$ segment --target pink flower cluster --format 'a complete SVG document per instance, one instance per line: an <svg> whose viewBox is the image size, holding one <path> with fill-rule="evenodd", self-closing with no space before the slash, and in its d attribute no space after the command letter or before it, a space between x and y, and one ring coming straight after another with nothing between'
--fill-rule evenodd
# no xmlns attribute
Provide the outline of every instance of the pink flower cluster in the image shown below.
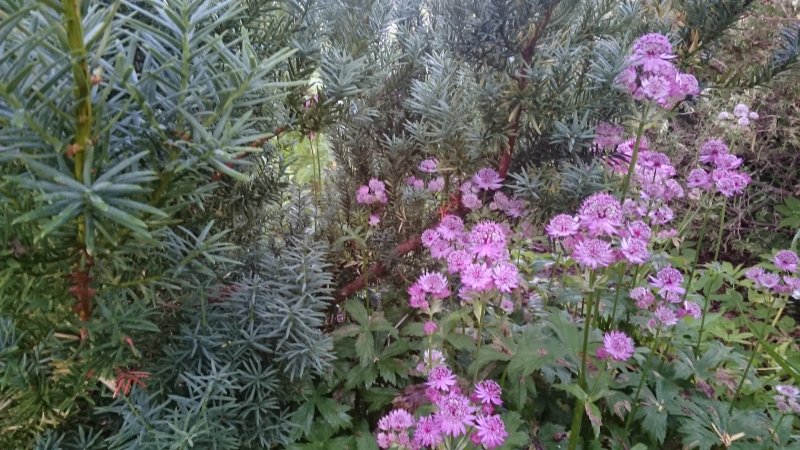
<svg viewBox="0 0 800 450"><path fill-rule="evenodd" d="M779 385L774 389L777 393L774 398L778 411L784 414L800 414L800 389L790 385Z"/></svg>
<svg viewBox="0 0 800 450"><path fill-rule="evenodd" d="M639 309L652 315L647 324L652 329L671 327L675 325L684 317L688 316L698 319L702 314L701 308L696 302L684 300L686 289L683 285L684 277L680 271L670 266L666 266L657 271L655 276L650 275L648 286L642 286L632 289L629 295ZM656 290L657 298L652 291Z"/></svg>
<svg viewBox="0 0 800 450"><path fill-rule="evenodd" d="M434 174L438 172L439 168L439 164L438 160L432 158L421 161L417 169L426 174ZM427 184L427 190L434 193L442 191L445 183L443 176L438 176L429 180ZM425 189L426 185L425 181L413 175L406 178L406 184L413 189Z"/></svg>
<svg viewBox="0 0 800 450"><path fill-rule="evenodd" d="M761 267L755 266L750 268L745 271L745 277L752 282L755 288L770 291L776 294L783 295L789 295L796 299L800 299L800 279L797 275L800 271L800 258L794 251L788 250L780 250L773 257L772 262L777 272L768 271Z"/></svg>
<svg viewBox="0 0 800 450"><path fill-rule="evenodd" d="M634 213L639 209L630 207L627 215L623 204L610 194L601 192L593 194L585 199L576 216L560 214L552 218L545 229L548 236L559 241L580 266L595 270L622 261L637 265L646 263L650 258L650 245L652 233L649 225ZM648 218L645 210L644 218L657 223L659 222L658 210Z"/></svg>
<svg viewBox="0 0 800 450"><path fill-rule="evenodd" d="M747 105L740 103L734 107L733 112L723 111L717 117L721 125L725 127L733 126L733 121L740 128L746 128L750 125L751 121L759 118L758 113L751 111Z"/></svg>
<svg viewBox="0 0 800 450"><path fill-rule="evenodd" d="M369 226L377 226L380 222L380 212L388 200L384 183L376 178L369 179L368 185L363 185L358 188L356 192L356 200L358 204L375 205L378 207L370 214L369 221Z"/></svg>
<svg viewBox="0 0 800 450"><path fill-rule="evenodd" d="M446 365L439 365L429 372L426 395L435 408L433 413L416 419L407 411L403 409L392 410L378 422L378 432L376 438L379 447L384 449L393 448L407 450L414 450L438 446L448 437L468 436L474 445L489 449L497 448L504 443L508 435L501 417L495 414L495 406L502 405L501 388L495 381L487 380L477 383L470 397L463 394L456 377Z"/></svg>
<svg viewBox="0 0 800 450"><path fill-rule="evenodd" d="M481 221L468 230L460 217L446 214L435 228L427 229L422 235L422 244L430 251L433 258L446 262L448 274L459 276L461 284L458 296L464 300L470 300L474 294L495 290L508 294L518 287L520 278L517 267L509 260L508 244L510 231L507 226L491 221ZM423 273L415 283L408 289L410 306L428 311L429 305L428 299L443 299L450 295L447 278L442 273Z"/></svg>
<svg viewBox="0 0 800 450"><path fill-rule="evenodd" d="M605 122L599 122L595 128L595 140L594 138L593 146L596 152L607 151L613 151L623 142L624 130L622 126Z"/></svg>
<svg viewBox="0 0 800 450"><path fill-rule="evenodd" d="M519 199L509 197L501 191L496 191L494 195L493 200L489 205L489 210L497 210L502 212L512 218L517 218L522 217L525 213L525 202Z"/></svg>
<svg viewBox="0 0 800 450"><path fill-rule="evenodd" d="M701 146L699 156L699 161L713 167L710 173L702 168L692 169L687 178L687 187L692 189L692 197L699 197L700 192L714 189L724 196L729 198L742 193L751 182L751 178L747 173L737 170L742 164L742 160L729 152L728 146L720 139L710 139Z"/></svg>
<svg viewBox="0 0 800 450"><path fill-rule="evenodd" d="M676 57L673 53L672 45L667 37L658 33L651 33L642 36L635 42L632 53L628 61L628 65L618 76L617 83L631 93L636 100L647 100L652 101L665 108L671 108L688 96L698 95L700 91L697 80L693 75L680 72L671 61Z"/></svg>

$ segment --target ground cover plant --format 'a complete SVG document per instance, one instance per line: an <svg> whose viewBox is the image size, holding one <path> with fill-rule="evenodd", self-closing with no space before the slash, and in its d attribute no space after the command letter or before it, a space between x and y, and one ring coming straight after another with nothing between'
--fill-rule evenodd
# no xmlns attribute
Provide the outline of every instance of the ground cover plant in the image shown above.
<svg viewBox="0 0 800 450"><path fill-rule="evenodd" d="M800 175L795 168L796 78L800 39L797 6L736 0L698 1L511 0L287 1L187 0L25 2L0 0L0 184L3 254L0 279L0 443L4 448L71 449L390 449L800 449L800 358L795 308L800 298ZM740 39L755 32L762 44L744 64L737 59ZM769 31L756 31L758 23L778 24Z"/></svg>

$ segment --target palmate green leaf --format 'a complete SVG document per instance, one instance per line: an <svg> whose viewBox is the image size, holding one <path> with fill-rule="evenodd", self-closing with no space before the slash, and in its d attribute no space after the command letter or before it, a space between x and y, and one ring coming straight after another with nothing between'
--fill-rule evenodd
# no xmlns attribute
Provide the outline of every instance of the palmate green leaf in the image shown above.
<svg viewBox="0 0 800 450"><path fill-rule="evenodd" d="M364 331L356 338L355 345L356 353L358 357L361 367L373 366L375 355L375 345L373 336L371 331Z"/></svg>
<svg viewBox="0 0 800 450"><path fill-rule="evenodd" d="M511 359L512 355L507 354L496 350L488 346L483 346L475 355L473 360L468 369L468 373L472 376L476 376L479 372L485 368L490 364L498 361L503 362Z"/></svg>
<svg viewBox="0 0 800 450"><path fill-rule="evenodd" d="M355 299L351 298L345 302L344 308L356 322L363 326L367 326L369 322L369 315L366 309L362 303Z"/></svg>
<svg viewBox="0 0 800 450"><path fill-rule="evenodd" d="M319 398L316 402L316 406L323 418L334 430L338 430L348 426L352 423L352 417L346 412L350 410L349 406L341 404L329 398Z"/></svg>

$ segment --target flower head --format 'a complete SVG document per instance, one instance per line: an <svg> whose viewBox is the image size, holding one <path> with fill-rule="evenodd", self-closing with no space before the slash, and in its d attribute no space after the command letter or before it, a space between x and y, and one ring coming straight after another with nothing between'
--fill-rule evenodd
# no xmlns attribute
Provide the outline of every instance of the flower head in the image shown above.
<svg viewBox="0 0 800 450"><path fill-rule="evenodd" d="M498 263L492 270L492 279L496 288L502 292L509 293L519 285L519 276L517 267L511 263Z"/></svg>
<svg viewBox="0 0 800 450"><path fill-rule="evenodd" d="M565 214L559 214L552 218L546 228L546 233L552 238L561 238L571 236L577 233L579 227L578 220L572 216Z"/></svg>
<svg viewBox="0 0 800 450"><path fill-rule="evenodd" d="M494 169L488 168L482 168L474 175L472 181L477 188L481 190L494 190L502 188L502 179Z"/></svg>
<svg viewBox="0 0 800 450"><path fill-rule="evenodd" d="M604 334L604 343L603 347L606 353L613 359L619 361L626 361L634 354L634 344L633 339L628 336L623 332L619 331L611 331Z"/></svg>
<svg viewBox="0 0 800 450"><path fill-rule="evenodd" d="M643 264L647 262L650 256L646 241L634 238L623 238L620 243L621 251L627 261L633 264Z"/></svg>
<svg viewBox="0 0 800 450"><path fill-rule="evenodd" d="M613 263L615 259L614 254L609 243L598 239L589 238L581 241L576 244L571 254L572 258L581 265L592 269L596 269L601 267L605 267Z"/></svg>
<svg viewBox="0 0 800 450"><path fill-rule="evenodd" d="M414 435L413 443L423 447L437 447L442 441L441 431L437 420L431 416L424 416L419 418Z"/></svg>
<svg viewBox="0 0 800 450"><path fill-rule="evenodd" d="M650 277L650 285L659 289L659 294L663 297L668 293L674 293L680 295L684 294L685 290L682 286L683 280L683 276L680 271L670 266L668 266L658 271L656 277Z"/></svg>
<svg viewBox="0 0 800 450"><path fill-rule="evenodd" d="M459 237L463 233L464 227L463 219L455 215L445 215L441 220L439 224L436 228L436 230L443 239L451 241Z"/></svg>
<svg viewBox="0 0 800 450"><path fill-rule="evenodd" d="M438 160L434 159L427 159L420 162L418 169L423 172L429 173L433 173L437 172L438 168Z"/></svg>
<svg viewBox="0 0 800 450"><path fill-rule="evenodd" d="M476 430L476 435L480 443L487 449L493 449L502 445L508 435L503 422L499 416L495 415L488 416L480 416L477 418L475 426Z"/></svg>
<svg viewBox="0 0 800 450"><path fill-rule="evenodd" d="M452 387L456 386L457 382L456 377L446 365L439 365L431 370L426 385L443 392L447 392L451 390Z"/></svg>
<svg viewBox="0 0 800 450"><path fill-rule="evenodd" d="M781 270L791 273L798 271L798 264L800 264L800 259L796 253L790 250L782 250L777 252L773 259L775 266Z"/></svg>
<svg viewBox="0 0 800 450"><path fill-rule="evenodd" d="M438 411L434 414L441 430L442 434L455 437L466 434L466 430L468 426L473 426L475 418L475 408L469 404L468 398L458 393L450 392L447 396L442 396L437 404Z"/></svg>
<svg viewBox="0 0 800 450"><path fill-rule="evenodd" d="M614 235L622 224L622 207L618 200L612 195L605 193L595 193L584 200L581 206L578 218L581 225L587 228L592 236L605 235Z"/></svg>
<svg viewBox="0 0 800 450"><path fill-rule="evenodd" d="M486 404L502 405L503 403L501 398L502 390L499 384L493 380L484 380L475 385L474 397L481 403Z"/></svg>

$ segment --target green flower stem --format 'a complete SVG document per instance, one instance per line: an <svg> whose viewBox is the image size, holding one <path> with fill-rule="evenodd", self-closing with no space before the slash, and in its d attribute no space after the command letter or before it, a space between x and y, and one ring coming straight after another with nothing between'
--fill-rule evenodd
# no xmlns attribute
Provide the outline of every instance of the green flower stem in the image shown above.
<svg viewBox="0 0 800 450"><path fill-rule="evenodd" d="M482 340L483 321L485 306L482 300L475 303L477 308L476 313L476 318L478 323L477 338L477 353L481 350L483 339Z"/></svg>
<svg viewBox="0 0 800 450"><path fill-rule="evenodd" d="M725 217L727 202L724 202L722 206L720 217L720 221L714 255L714 261L718 259L719 252L721 245L722 237L724 229ZM701 318L701 324L698 333L698 338L696 346L695 353L699 353L700 346L702 342L702 338L709 306L711 302L710 299L706 299ZM699 245L698 247L698 253L699 251Z"/></svg>
<svg viewBox="0 0 800 450"><path fill-rule="evenodd" d="M759 349L761 342L765 337L765 333L767 328L767 324L765 321L760 328L755 345L754 345L751 353L741 378L733 395L729 403L728 414L732 414L734 403L739 395L747 377L749 371L754 361ZM774 303L774 299L770 297L769 308Z"/></svg>
<svg viewBox="0 0 800 450"><path fill-rule="evenodd" d="M586 391L586 368L588 356L588 348L589 332L592 320L592 312L595 298L595 284L596 276L594 271L590 271L590 289L586 304L586 316L584 320L584 328L580 370L578 374L578 380L580 388ZM573 420L570 433L569 450L575 450L580 436L584 407L584 403L580 398L576 398L576 401L573 413Z"/></svg>
<svg viewBox="0 0 800 450"><path fill-rule="evenodd" d="M84 36L80 6L80 0L63 0L63 7L68 49L71 56L71 68L74 86L76 130L72 150L74 161L73 173L77 182L84 183L84 172L85 156L87 149L91 144L92 123L91 82L89 74L88 61L88 54L84 41ZM86 236L85 219L81 214L77 219L77 239L81 248L85 247ZM81 266L85 267L86 260L82 257Z"/></svg>
<svg viewBox="0 0 800 450"><path fill-rule="evenodd" d="M685 301L687 297L695 274L699 259L700 252L706 235L708 222L709 213L707 209L703 217L703 221L701 227L696 246L694 259L688 279L686 288L682 300ZM707 310L708 300L704 306L704 308L701 323L704 323ZM694 350L695 356L699 353L700 341L699 338Z"/></svg>
<svg viewBox="0 0 800 450"><path fill-rule="evenodd" d="M561 261L562 254L562 250L560 246L556 243L557 249L557 255L555 263L553 267L553 270L557 269ZM551 271L550 276L550 278L548 282L547 289L548 295L549 295L552 284L555 277L554 276L553 271Z"/></svg>
<svg viewBox="0 0 800 450"><path fill-rule="evenodd" d="M642 111L642 114L639 121L639 125L635 135L636 137L628 170L624 179L620 198L624 199L628 192L630 185L631 177L637 162L642 139L647 121L647 117L649 110L649 103L646 103Z"/></svg>
<svg viewBox="0 0 800 450"><path fill-rule="evenodd" d="M632 423L635 414L638 408L638 403L645 380L647 379L646 375L650 372L650 363L651 359L648 359L641 376L639 383L635 392L634 399L631 405L631 410L627 417L624 430L627 433ZM656 330L656 334L651 351L651 356L655 359L657 352L661 335L661 326Z"/></svg>

